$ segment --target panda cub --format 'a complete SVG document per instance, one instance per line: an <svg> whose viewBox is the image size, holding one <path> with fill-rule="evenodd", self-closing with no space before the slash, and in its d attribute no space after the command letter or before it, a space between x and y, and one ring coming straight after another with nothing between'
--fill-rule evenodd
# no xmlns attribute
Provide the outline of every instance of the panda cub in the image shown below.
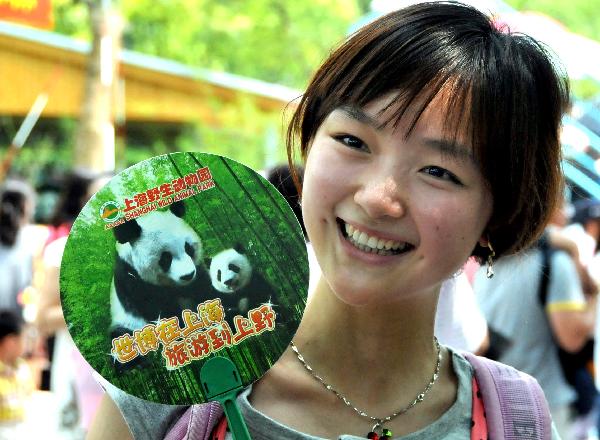
<svg viewBox="0 0 600 440"><path fill-rule="evenodd" d="M148 323L167 317L180 316L183 309L196 307L201 297L212 290L209 275L202 263L202 244L199 236L183 219L185 212L185 205L180 201L171 204L168 211L154 211L136 219L127 221L113 229L116 239L116 261L111 289L111 338L140 329Z"/></svg>
<svg viewBox="0 0 600 440"><path fill-rule="evenodd" d="M233 319L237 314L245 317L248 311L265 303L275 302L275 291L263 277L254 270L241 245L236 245L235 247L221 251L210 259L209 270L212 286L218 293L226 315L226 319L232 330L235 330Z"/></svg>

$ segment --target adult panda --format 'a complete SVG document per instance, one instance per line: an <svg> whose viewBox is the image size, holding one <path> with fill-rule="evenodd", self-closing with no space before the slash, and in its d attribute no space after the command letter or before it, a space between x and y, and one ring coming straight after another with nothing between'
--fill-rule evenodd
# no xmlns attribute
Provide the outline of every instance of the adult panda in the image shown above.
<svg viewBox="0 0 600 440"><path fill-rule="evenodd" d="M142 329L146 324L156 321L160 318L181 317L182 310L186 308L194 309L212 289L210 279L202 261L203 249L201 239L184 219L185 205L181 200L170 205L169 210L152 212L124 223L113 229L116 240L116 260L111 291L111 338L120 336L127 332Z"/></svg>

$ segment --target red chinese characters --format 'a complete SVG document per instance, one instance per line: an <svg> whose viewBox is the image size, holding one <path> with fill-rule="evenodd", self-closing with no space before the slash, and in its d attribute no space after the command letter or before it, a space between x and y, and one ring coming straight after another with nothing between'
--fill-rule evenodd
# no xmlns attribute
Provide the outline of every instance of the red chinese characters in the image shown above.
<svg viewBox="0 0 600 440"><path fill-rule="evenodd" d="M212 180L212 176L210 171L208 167L203 167L205 168L202 168L197 171L197 175L200 182L204 182L210 180Z"/></svg>
<svg viewBox="0 0 600 440"><path fill-rule="evenodd" d="M214 187L214 182L212 182L212 175L208 167L198 168L194 173L189 173L182 177L174 179L170 182L164 183L158 186L136 194L131 198L124 198L124 206L123 212L127 212L170 197L186 190L193 186L203 184L201 190L205 190ZM186 193L180 194L180 200L196 193L193 190Z"/></svg>
<svg viewBox="0 0 600 440"><path fill-rule="evenodd" d="M206 332L210 340L211 344L211 348L213 352L217 352L223 348L228 347L232 345L232 335L229 326L226 322L221 322L219 325L211 328Z"/></svg>
<svg viewBox="0 0 600 440"><path fill-rule="evenodd" d="M175 369L183 366L191 362L190 357L186 349L185 342L184 341L175 343L168 347L163 351L163 356L166 360L167 364L167 369Z"/></svg>
<svg viewBox="0 0 600 440"><path fill-rule="evenodd" d="M255 334L259 334L265 331L274 329L275 325L276 314L270 306L266 305L263 305L258 308L249 311L249 316L254 326Z"/></svg>

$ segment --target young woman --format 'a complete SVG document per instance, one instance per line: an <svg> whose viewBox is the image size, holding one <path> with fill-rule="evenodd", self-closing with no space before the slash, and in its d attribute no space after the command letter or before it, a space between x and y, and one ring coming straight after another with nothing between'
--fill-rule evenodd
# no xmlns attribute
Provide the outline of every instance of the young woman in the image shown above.
<svg viewBox="0 0 600 440"><path fill-rule="evenodd" d="M239 398L252 438L365 438L369 431L392 430L394 439L469 439L471 423L472 367L461 355L439 345L434 337L434 317L441 283L454 274L472 254L492 266L494 258L525 248L539 235L554 207L561 189L559 125L568 100L567 86L540 45L528 37L510 34L474 8L454 3L425 3L394 12L358 30L324 62L313 78L295 111L288 133L290 162L298 152L305 164L302 198L304 223L323 273L291 346L273 368ZM166 411L157 425L158 406L137 405L134 399L113 394L135 438L161 438L180 409ZM93 433L99 436L131 435L114 405L106 400ZM145 423L151 414L153 426Z"/></svg>

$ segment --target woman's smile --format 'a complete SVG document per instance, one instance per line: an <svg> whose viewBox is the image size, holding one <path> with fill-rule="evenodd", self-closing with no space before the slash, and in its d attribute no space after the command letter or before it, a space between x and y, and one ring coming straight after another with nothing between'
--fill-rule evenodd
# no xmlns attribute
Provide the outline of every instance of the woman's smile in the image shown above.
<svg viewBox="0 0 600 440"><path fill-rule="evenodd" d="M340 232L346 241L359 250L368 254L374 254L382 256L390 256L399 255L411 250L415 247L408 242L396 239L377 232L373 232L362 226L353 226L338 217L337 223L340 228Z"/></svg>

